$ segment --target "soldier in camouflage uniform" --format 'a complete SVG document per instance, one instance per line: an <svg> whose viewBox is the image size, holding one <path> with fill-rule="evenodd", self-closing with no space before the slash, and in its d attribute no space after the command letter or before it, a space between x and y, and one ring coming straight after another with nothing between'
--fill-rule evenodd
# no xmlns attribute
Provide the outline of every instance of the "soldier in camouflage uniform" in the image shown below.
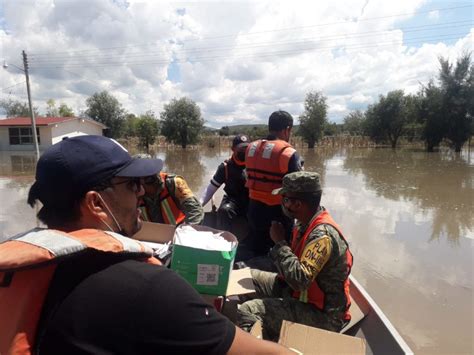
<svg viewBox="0 0 474 355"><path fill-rule="evenodd" d="M160 223L175 224L179 224L184 222L190 224L201 224L204 218L204 212L200 203L188 186L184 178L178 175L161 173L143 178L143 185L145 193L142 199L140 208L142 212L141 216L142 220ZM160 196L165 188L165 185L172 202L172 206L167 205L166 212L164 215L163 200L163 196ZM147 154L136 154L133 158L152 158Z"/></svg>
<svg viewBox="0 0 474 355"><path fill-rule="evenodd" d="M350 319L349 276L352 264L352 255L340 229L320 203L322 191L318 173L300 171L288 174L283 179L282 188L274 190L273 194L282 194L282 208L285 214L297 220L290 246L285 239L285 232L283 226L276 222L272 222L270 235L275 244L269 253L279 273L273 273L251 269L252 275L256 290L256 299L245 302L239 307L237 321L239 326L248 332L257 320L261 321L264 339L277 341L282 321L286 320L338 332Z"/></svg>

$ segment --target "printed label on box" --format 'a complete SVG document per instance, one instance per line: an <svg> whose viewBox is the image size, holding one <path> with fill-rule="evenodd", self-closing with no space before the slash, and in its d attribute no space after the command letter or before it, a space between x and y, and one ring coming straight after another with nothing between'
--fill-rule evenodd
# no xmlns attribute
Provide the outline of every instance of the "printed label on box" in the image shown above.
<svg viewBox="0 0 474 355"><path fill-rule="evenodd" d="M218 285L219 277L219 265L205 264L198 264L197 266L198 268L197 279L196 283L199 285L214 286Z"/></svg>

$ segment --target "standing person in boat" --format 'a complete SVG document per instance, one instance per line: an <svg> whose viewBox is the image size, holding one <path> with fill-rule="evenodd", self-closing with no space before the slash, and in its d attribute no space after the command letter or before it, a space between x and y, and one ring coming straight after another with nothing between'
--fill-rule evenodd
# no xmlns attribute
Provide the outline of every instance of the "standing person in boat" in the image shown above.
<svg viewBox="0 0 474 355"><path fill-rule="evenodd" d="M271 194L272 190L281 187L283 176L288 173L302 170L300 156L289 143L293 122L292 116L287 111L275 111L269 117L268 124L269 134L266 138L252 142L247 149L245 161L246 162L247 184L250 199L247 216L249 233L246 239L241 244L237 259L246 260L255 256L264 256L274 244L270 238L269 232L272 219L280 222L285 226L289 240L293 221L281 212L281 196Z"/></svg>
<svg viewBox="0 0 474 355"><path fill-rule="evenodd" d="M224 230L230 231L233 219L237 216L246 216L249 198L248 195L248 190L245 185L246 184L245 163L245 153L246 149L249 144L249 138L243 134L237 134L232 141L232 156L219 165L214 175L200 200L202 207L206 205L220 186L225 183L224 189L225 194L217 211L217 228Z"/></svg>
<svg viewBox="0 0 474 355"><path fill-rule="evenodd" d="M284 176L282 188L276 189L273 194L282 196L282 209L286 215L297 220L290 245L285 238L285 229L281 223L273 221L270 232L271 237L275 244L271 250L270 255L279 273L273 273L251 269L257 299L244 302L238 310L238 325L248 331L258 319L262 324L264 339L273 340L278 338L282 320L287 320L338 332L350 319L349 275L352 267L352 256L348 244L339 227L334 221L325 208L320 205L322 190L318 173L300 171Z"/></svg>
<svg viewBox="0 0 474 355"><path fill-rule="evenodd" d="M194 224L201 224L204 218L204 212L202 206L192 192L184 178L180 176L163 172L145 177L143 183L145 193L140 204L140 209L142 213L142 219L146 221L176 225L183 223ZM137 154L133 158L139 158L151 159L151 156L147 154Z"/></svg>
<svg viewBox="0 0 474 355"><path fill-rule="evenodd" d="M174 272L160 265L159 261L152 257L152 250L131 238L141 227L137 202L144 192L140 178L158 173L163 163L159 160L133 159L124 148L114 141L101 136L82 136L64 140L54 145L44 152L37 164L36 179L29 192L28 203L33 206L38 200L43 204L37 216L49 229L36 228L0 243L0 354L28 353L51 354L99 354L190 353L217 354L289 352L279 345L257 339L239 329L207 303L187 282Z"/></svg>

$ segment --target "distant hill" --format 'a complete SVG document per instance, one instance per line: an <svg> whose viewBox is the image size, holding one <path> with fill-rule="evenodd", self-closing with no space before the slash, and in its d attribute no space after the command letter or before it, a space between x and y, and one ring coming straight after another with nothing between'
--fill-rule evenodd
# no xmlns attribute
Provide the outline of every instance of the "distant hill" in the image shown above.
<svg viewBox="0 0 474 355"><path fill-rule="evenodd" d="M204 126L204 132L212 132L210 133L218 131L219 129L214 128L212 127Z"/></svg>
<svg viewBox="0 0 474 355"><path fill-rule="evenodd" d="M230 125L226 127L228 127L230 132L235 132L246 131L254 129L255 126L257 129L262 128L267 129L268 125L266 124L246 124L244 125ZM298 129L300 125L296 125L292 128L297 129Z"/></svg>

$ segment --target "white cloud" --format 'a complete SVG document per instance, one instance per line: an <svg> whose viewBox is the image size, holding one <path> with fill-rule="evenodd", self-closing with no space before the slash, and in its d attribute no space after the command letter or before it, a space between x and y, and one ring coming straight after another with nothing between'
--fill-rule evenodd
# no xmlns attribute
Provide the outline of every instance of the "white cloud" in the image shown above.
<svg viewBox="0 0 474 355"><path fill-rule="evenodd" d="M429 19L434 20L438 20L440 16L440 15L439 11L435 10L436 11L430 11L428 15Z"/></svg>
<svg viewBox="0 0 474 355"><path fill-rule="evenodd" d="M414 93L419 87L419 82L427 82L438 70L437 57L442 54L454 60L463 50L472 48L473 32L450 45L440 40L436 44L404 42L403 21L415 18L426 2L422 0L404 0L395 2L358 0L350 2L336 1L291 1L196 2L184 3L141 1L120 2L108 0L66 1L41 0L34 3L10 1L4 3L0 32L1 56L13 64L21 65L20 51L26 49L30 57L32 89L35 105L43 109L48 98L68 103L78 110L85 109L85 99L96 91L107 90L120 99L126 109L138 114L150 109L158 113L173 97L188 96L197 102L209 124L219 128L223 121L227 124L248 122L263 123L274 109L288 109L296 118L302 113L304 97L309 90L321 90L328 97L330 119L340 121L352 109L364 109L380 95L397 88ZM1 87L5 88L24 80L21 72L10 69L0 72ZM2 91L2 97L25 99L24 87L20 85L11 90ZM176 77L170 80L169 73Z"/></svg>

